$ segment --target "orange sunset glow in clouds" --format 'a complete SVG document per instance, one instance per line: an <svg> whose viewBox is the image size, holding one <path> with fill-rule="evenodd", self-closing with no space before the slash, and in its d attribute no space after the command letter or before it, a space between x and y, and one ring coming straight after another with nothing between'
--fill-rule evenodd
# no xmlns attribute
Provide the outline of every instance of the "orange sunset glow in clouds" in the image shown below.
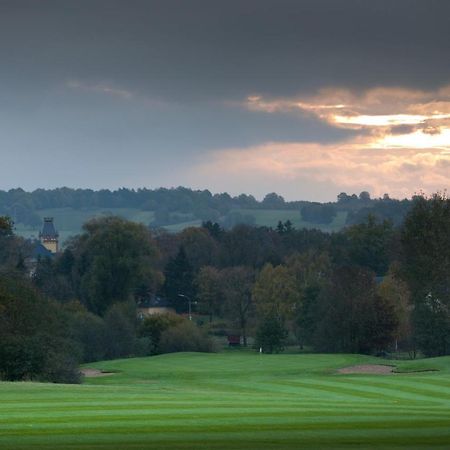
<svg viewBox="0 0 450 450"><path fill-rule="evenodd" d="M450 183L450 86L434 91L425 91L396 88L374 88L360 93L349 90L326 88L309 97L295 98L268 98L258 95L249 95L241 105L254 113L273 114L311 115L333 127L351 130L353 135L345 140L331 143L305 142L271 142L246 148L235 148L218 151L201 168L202 174L222 178L235 178L245 173L259 174L275 182L284 180L334 184L350 191L364 188L379 196L387 192L396 197L408 197L419 191L431 192L447 187Z"/></svg>

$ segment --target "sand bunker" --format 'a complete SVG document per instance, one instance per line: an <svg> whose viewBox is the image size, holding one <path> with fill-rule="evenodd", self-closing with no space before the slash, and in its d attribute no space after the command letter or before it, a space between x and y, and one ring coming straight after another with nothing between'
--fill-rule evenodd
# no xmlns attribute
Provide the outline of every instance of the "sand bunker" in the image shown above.
<svg viewBox="0 0 450 450"><path fill-rule="evenodd" d="M84 368L79 371L86 377L99 377L110 376L116 374L113 372L104 372L100 370L91 368Z"/></svg>
<svg viewBox="0 0 450 450"><path fill-rule="evenodd" d="M344 374L377 374L381 375L392 374L394 369L393 366L384 365L368 364L363 365L357 365L338 369L337 373Z"/></svg>

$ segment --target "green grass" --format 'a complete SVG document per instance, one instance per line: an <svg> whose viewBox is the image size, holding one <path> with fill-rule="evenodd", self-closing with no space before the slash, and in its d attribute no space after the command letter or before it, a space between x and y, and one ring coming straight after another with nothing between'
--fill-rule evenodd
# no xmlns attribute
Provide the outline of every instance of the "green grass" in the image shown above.
<svg viewBox="0 0 450 450"><path fill-rule="evenodd" d="M263 355L245 352L227 352L219 354L178 354L95 363L88 366L118 373L109 377L87 379L85 384L76 386L29 383L0 383L0 449L46 449L167 449L214 450L237 449L247 450L272 449L450 449L450 357L407 362L387 361L401 370L439 369L439 371L380 376L370 375L337 375L335 369L355 364L387 362L374 358L356 355Z"/></svg>
<svg viewBox="0 0 450 450"><path fill-rule="evenodd" d="M176 233L181 231L186 228L191 227L200 227L203 221L199 220L193 220L191 221L181 222L176 224L168 225L164 226L165 229L170 232Z"/></svg>
<svg viewBox="0 0 450 450"><path fill-rule="evenodd" d="M345 211L339 211L333 221L329 225L319 224L314 224L303 220L299 211L282 209L278 210L262 209L257 210L249 209L238 209L237 212L254 216L256 225L265 226L276 227L279 221L285 222L285 221L290 220L295 228L299 229L304 228L317 228L326 231L337 231L344 227L346 222L347 214Z"/></svg>
<svg viewBox="0 0 450 450"><path fill-rule="evenodd" d="M80 233L84 223L95 217L100 217L106 215L115 215L123 217L129 220L141 223L147 225L154 219L154 213L151 211L144 211L134 208L83 208L79 209L69 208L53 208L51 209L45 209L36 211L41 218L48 217L53 217L57 229L60 235L60 242L64 242L69 237ZM34 229L19 223L16 226L16 233L25 237L29 237L33 235L37 237L39 233L39 227Z"/></svg>
<svg viewBox="0 0 450 450"><path fill-rule="evenodd" d="M149 225L154 219L154 211L144 211L134 208L51 208L53 209L36 210L37 214L42 218L47 217L54 217L55 225L60 235L60 242L62 243L71 236L77 235L81 232L83 224L92 218L111 214L120 216L132 221ZM296 228L318 228L324 231L337 231L344 227L347 214L346 212L339 212L331 224L327 225L323 225L313 224L302 220L300 212L291 210L257 210L243 209L238 211L244 214L249 214L255 217L256 225L263 226L275 227L280 220L284 222L290 220ZM27 238L39 236L39 227L33 228L17 222L15 232L19 235ZM167 226L163 227L171 232L178 232L188 227L201 225L201 220L191 220Z"/></svg>
<svg viewBox="0 0 450 450"><path fill-rule="evenodd" d="M53 217L57 229L60 235L60 242L64 243L67 238L79 234L82 230L83 224L95 217L100 217L106 215L115 215L120 216L132 221L149 225L154 219L154 211L144 211L134 208L83 208L79 209L69 208L54 208L35 211L41 218L48 217ZM17 222L15 231L19 235L28 238L32 236L37 237L39 233L39 227L33 228ZM178 232L188 227L201 225L202 220L191 220L167 226L163 227L170 232Z"/></svg>

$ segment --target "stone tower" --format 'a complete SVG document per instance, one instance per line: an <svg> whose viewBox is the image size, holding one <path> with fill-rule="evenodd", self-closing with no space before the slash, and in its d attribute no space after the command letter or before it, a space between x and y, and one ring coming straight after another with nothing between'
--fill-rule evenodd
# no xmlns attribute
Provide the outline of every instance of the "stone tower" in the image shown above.
<svg viewBox="0 0 450 450"><path fill-rule="evenodd" d="M51 217L44 218L44 222L42 230L39 234L39 239L43 246L53 253L57 253L59 250L59 235L54 227L53 218Z"/></svg>

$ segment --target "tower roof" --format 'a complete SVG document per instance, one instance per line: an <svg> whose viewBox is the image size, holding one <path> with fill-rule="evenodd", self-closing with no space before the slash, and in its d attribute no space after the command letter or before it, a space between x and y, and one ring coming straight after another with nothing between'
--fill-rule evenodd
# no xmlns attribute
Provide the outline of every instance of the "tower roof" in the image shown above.
<svg viewBox="0 0 450 450"><path fill-rule="evenodd" d="M40 234L40 237L46 239L57 239L59 235L58 234L54 226L53 219L52 217L47 217L45 218L44 219L44 224L42 230Z"/></svg>

